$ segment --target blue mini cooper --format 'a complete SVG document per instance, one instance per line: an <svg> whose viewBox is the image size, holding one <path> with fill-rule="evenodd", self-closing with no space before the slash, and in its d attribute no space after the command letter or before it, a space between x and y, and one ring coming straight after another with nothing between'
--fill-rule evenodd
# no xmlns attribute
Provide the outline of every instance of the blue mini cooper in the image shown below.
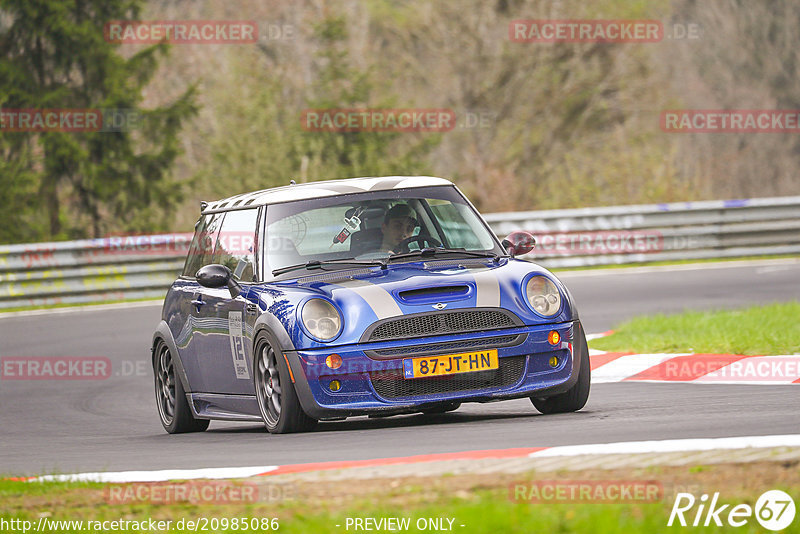
<svg viewBox="0 0 800 534"><path fill-rule="evenodd" d="M439 413L457 409L462 402L486 402L527 397L542 414L577 411L586 404L590 386L590 362L584 333L571 294L553 274L538 265L515 257L530 252L534 245L533 235L516 231L500 242L474 207L450 181L431 177L379 177L296 184L245 194L203 205L183 272L166 294L161 321L153 337L152 356L158 413L169 434L205 430L210 420L263 421L271 434L309 430L320 420L337 420L360 415L381 416L419 412Z"/></svg>

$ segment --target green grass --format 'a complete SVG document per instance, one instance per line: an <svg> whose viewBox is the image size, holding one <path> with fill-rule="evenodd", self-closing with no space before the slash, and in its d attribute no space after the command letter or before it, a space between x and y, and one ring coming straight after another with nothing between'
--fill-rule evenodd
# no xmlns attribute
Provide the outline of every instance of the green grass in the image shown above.
<svg viewBox="0 0 800 534"><path fill-rule="evenodd" d="M327 498L289 500L278 504L191 505L187 504L157 505L144 504L110 505L103 502L101 484L69 483L28 483L0 481L0 518L29 520L35 526L42 514L53 520L110 521L120 519L139 521L150 519L173 521L171 532L183 532L173 528L179 519L216 518L279 518L279 532L326 533L355 532L354 528L345 529L347 518L410 518L411 526L406 532L417 532L416 523L419 518L453 518L452 532L461 533L598 532L616 532L629 534L663 532L672 506L672 498L653 503L620 504L598 503L536 503L511 501L509 486L503 485L454 493L433 492L417 487L417 493L426 492L425 504L414 503L394 504L383 501L384 494L347 500L345 504L334 504ZM728 493L722 502L753 502L755 496L739 491ZM739 528L737 532L762 532L756 520L750 520L745 527ZM796 521L785 532L800 532L800 522ZM702 528L703 532L722 532L721 528ZM798 487L781 488L796 494ZM236 530L219 528L213 532L227 532ZM78 532L65 528L59 532Z"/></svg>
<svg viewBox="0 0 800 534"><path fill-rule="evenodd" d="M616 327L613 335L591 341L591 348L607 351L628 351L640 353L671 353L682 352L759 355L800 354L800 302L791 302L752 307L738 310L705 312L687 312L675 315L658 315L635 318Z"/></svg>
<svg viewBox="0 0 800 534"><path fill-rule="evenodd" d="M50 495L56 492L69 492L74 490L89 489L102 489L105 484L90 482L56 482L34 483L22 481L0 479L0 503L9 498L22 495L29 496L35 496Z"/></svg>

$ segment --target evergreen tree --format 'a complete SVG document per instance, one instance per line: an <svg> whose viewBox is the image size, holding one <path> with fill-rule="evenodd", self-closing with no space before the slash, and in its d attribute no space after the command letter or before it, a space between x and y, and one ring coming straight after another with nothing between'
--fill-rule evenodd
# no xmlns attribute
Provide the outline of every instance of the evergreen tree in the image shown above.
<svg viewBox="0 0 800 534"><path fill-rule="evenodd" d="M118 53L119 46L105 41L103 28L108 21L137 19L142 0L0 0L0 87L0 106L4 109L100 109L107 120L113 111L127 122L120 128L81 132L56 131L30 132L0 131L0 151L3 155L2 178L5 200L15 201L19 209L12 215L5 209L0 216L25 227L21 230L0 227L0 241L71 238L102 235L110 231L159 231L179 198L176 185L169 177L169 170L179 151L178 136L183 122L196 112L193 86L168 105L153 109L141 109L142 91L153 76L160 58L168 52L165 44L144 47L126 58Z"/></svg>

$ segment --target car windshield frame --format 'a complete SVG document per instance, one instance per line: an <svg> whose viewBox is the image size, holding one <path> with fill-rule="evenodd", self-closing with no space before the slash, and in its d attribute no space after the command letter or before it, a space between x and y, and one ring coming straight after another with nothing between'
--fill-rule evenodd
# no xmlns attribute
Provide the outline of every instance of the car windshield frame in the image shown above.
<svg viewBox="0 0 800 534"><path fill-rule="evenodd" d="M490 241L492 246L488 248L475 248L449 247L447 257L458 258L459 251L466 257L475 257L477 253L485 253L488 260L492 257L505 257L506 253L496 236L481 215L463 194L453 185L437 185L410 188L369 191L361 191L300 200L294 200L266 205L262 220L262 243L259 249L259 262L263 267L263 281L296 278L313 274L314 270L300 267L274 275L272 271L281 271L290 266L319 261L325 263L324 271L359 268L353 264L342 261L341 268L336 264L336 260L345 260L343 255L323 256L317 255L299 256L298 261L287 263L278 263L270 261L268 240L274 237L269 235L269 228L272 223L292 217L291 213L300 214L310 210L336 206L347 203L362 205L372 202L388 204L392 202L414 200L421 201L419 204L436 235L448 237L427 200L440 200L462 205L465 209L473 214L478 227L486 234L482 238L474 227L470 226L477 242ZM361 269L380 267L380 262L385 262L393 256L388 252L384 253L375 252L354 257L356 264L359 260L366 263L374 260L374 265L364 265ZM430 259L421 255L411 255L406 258L399 258L389 262L393 265ZM343 218L342 229L346 226ZM332 232L332 242L336 232ZM325 260L334 260L328 264ZM374 224L368 228L375 228ZM415 235L419 232L417 227Z"/></svg>

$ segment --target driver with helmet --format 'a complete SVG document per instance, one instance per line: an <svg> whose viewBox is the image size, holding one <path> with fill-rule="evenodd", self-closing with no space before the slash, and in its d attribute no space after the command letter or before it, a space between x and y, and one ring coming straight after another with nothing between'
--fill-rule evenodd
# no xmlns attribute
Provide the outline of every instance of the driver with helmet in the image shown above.
<svg viewBox="0 0 800 534"><path fill-rule="evenodd" d="M383 223L381 228L383 236L382 242L380 250L384 252L400 252L394 248L406 239L412 236L414 231L418 225L414 210L406 204L396 204L386 212Z"/></svg>

